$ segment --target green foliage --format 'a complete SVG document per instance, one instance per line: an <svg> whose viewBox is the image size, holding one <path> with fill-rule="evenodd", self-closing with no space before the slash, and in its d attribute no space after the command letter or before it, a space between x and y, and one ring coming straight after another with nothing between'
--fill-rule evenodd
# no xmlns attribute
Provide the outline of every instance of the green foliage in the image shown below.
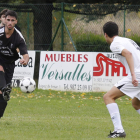
<svg viewBox="0 0 140 140"><path fill-rule="evenodd" d="M78 51L93 52L111 52L109 47L109 43L108 45L105 40L103 35L96 35L91 33L89 34L85 33L83 34L78 38L79 37L74 37L79 39L77 39L75 40L75 44ZM140 36L137 35L133 35L133 36L128 37L133 40L140 46Z"/></svg>
<svg viewBox="0 0 140 140"><path fill-rule="evenodd" d="M110 50L109 46L106 42L103 35L96 35L91 33L89 34L85 33L81 35L80 38L76 39L75 43L78 51L94 52L110 52Z"/></svg>
<svg viewBox="0 0 140 140"><path fill-rule="evenodd" d="M129 38L133 40L140 46L140 36L136 35L131 36Z"/></svg>

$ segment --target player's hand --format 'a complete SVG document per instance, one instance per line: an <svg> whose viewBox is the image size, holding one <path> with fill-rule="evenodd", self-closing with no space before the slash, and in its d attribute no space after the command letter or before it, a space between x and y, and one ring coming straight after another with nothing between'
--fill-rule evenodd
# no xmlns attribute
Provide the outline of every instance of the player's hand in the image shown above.
<svg viewBox="0 0 140 140"><path fill-rule="evenodd" d="M24 59L20 59L20 64L25 65L27 65L27 63Z"/></svg>
<svg viewBox="0 0 140 140"><path fill-rule="evenodd" d="M135 76L136 75L132 76L132 82L133 86L136 86L134 87L138 86L138 80L136 80Z"/></svg>
<svg viewBox="0 0 140 140"><path fill-rule="evenodd" d="M138 82L139 81L135 80L133 81L132 82L132 83L135 87L138 86Z"/></svg>

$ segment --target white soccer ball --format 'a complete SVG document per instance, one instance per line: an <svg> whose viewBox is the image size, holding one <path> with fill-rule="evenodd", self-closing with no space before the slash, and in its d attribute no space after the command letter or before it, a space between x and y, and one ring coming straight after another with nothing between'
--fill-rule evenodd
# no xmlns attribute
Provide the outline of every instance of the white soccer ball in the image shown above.
<svg viewBox="0 0 140 140"><path fill-rule="evenodd" d="M20 85L19 85L22 92L29 93L33 92L34 91L36 87L36 83L33 79L29 77L27 77L23 78L20 82Z"/></svg>

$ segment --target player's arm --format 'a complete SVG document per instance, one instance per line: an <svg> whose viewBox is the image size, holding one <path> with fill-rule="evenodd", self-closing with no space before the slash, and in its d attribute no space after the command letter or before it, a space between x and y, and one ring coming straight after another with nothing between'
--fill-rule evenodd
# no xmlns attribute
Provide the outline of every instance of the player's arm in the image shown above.
<svg viewBox="0 0 140 140"><path fill-rule="evenodd" d="M23 56L22 54L23 58L21 60L20 58L20 63L24 65L27 65L29 60L29 55L28 54L24 54Z"/></svg>
<svg viewBox="0 0 140 140"><path fill-rule="evenodd" d="M20 64L25 65L27 65L29 60L29 57L26 44L24 39L23 38L19 38L19 46L18 44L16 51L18 48L18 50L23 57L24 58L20 59Z"/></svg>
<svg viewBox="0 0 140 140"><path fill-rule="evenodd" d="M126 49L123 49L121 53L123 57L124 56L125 57L129 67L132 77L132 83L134 86L138 86L138 81L136 80L136 76L134 70L134 63L132 53Z"/></svg>

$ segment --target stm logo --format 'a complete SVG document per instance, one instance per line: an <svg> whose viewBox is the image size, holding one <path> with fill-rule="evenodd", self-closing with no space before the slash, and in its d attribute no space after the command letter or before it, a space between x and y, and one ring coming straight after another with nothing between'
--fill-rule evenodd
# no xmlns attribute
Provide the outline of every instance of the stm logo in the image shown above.
<svg viewBox="0 0 140 140"><path fill-rule="evenodd" d="M120 70L122 67L122 76L127 76L125 67L123 65L121 62L110 59L103 55L104 54L99 53L96 57L96 59L97 67L93 67L93 76L99 76L103 75L104 71L105 72L105 76L109 76L109 74L110 72L112 77L113 75L114 77L114 73L117 73L117 76L120 76ZM109 67L110 66L111 66L111 70L109 73ZM103 65L103 61L106 65L106 66Z"/></svg>

